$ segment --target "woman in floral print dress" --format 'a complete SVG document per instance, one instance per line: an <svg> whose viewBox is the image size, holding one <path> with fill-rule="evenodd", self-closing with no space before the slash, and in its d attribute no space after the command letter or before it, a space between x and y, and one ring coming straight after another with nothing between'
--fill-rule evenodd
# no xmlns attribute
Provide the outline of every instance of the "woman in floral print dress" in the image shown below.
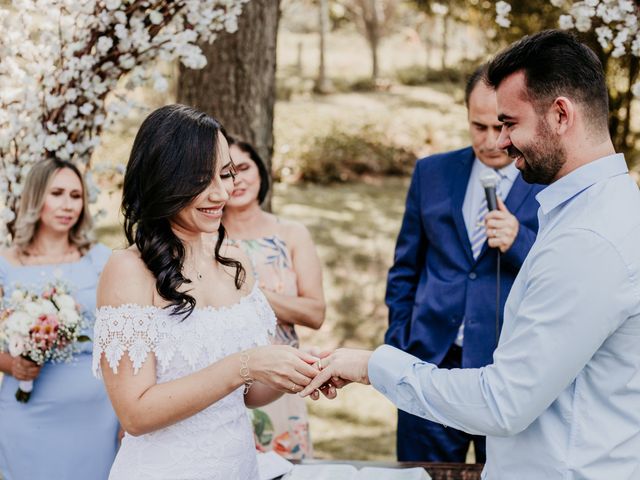
<svg viewBox="0 0 640 480"><path fill-rule="evenodd" d="M225 207L223 222L230 238L246 252L251 260L255 275L277 317L278 321L273 343L299 347L296 325L319 330L324 320L325 306L320 263L311 237L307 229L300 223L283 220L259 208L269 189L269 174L264 164L251 145L244 142L230 140L230 153L237 171L232 195ZM307 409L303 398L293 395L285 395L275 402L252 412L256 446L261 451L272 450L289 459L311 458L313 452L309 432Z"/></svg>

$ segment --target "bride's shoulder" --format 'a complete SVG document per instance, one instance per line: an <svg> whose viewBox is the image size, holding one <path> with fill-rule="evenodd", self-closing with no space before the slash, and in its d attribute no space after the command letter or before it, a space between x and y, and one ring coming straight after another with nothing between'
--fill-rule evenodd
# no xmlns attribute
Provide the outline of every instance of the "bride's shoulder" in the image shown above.
<svg viewBox="0 0 640 480"><path fill-rule="evenodd" d="M152 305L155 280L143 261L137 248L131 247L122 250L115 250L107 262L100 277L97 292L97 306L117 306L129 304L140 305Z"/></svg>

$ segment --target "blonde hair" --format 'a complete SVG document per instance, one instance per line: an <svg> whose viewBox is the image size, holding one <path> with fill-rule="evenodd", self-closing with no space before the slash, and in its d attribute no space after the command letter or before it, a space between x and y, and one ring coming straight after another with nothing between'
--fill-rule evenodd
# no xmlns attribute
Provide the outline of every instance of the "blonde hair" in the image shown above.
<svg viewBox="0 0 640 480"><path fill-rule="evenodd" d="M27 175L21 195L16 221L13 243L21 254L26 252L27 247L31 244L39 226L41 212L43 207L47 191L55 174L62 169L68 168L76 174L81 182L83 195L83 207L78 219L69 232L69 240L83 255L87 252L93 242L92 233L92 219L88 207L88 195L85 182L79 170L73 163L56 159L45 159L34 164Z"/></svg>

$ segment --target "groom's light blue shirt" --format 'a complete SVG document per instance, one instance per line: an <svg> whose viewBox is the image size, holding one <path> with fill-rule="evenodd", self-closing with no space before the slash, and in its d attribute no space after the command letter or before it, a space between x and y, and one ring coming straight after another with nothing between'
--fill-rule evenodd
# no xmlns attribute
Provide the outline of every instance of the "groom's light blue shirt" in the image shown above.
<svg viewBox="0 0 640 480"><path fill-rule="evenodd" d="M612 155L580 167L539 193L539 234L513 286L505 307L504 325L493 364L479 369L443 370L387 345L377 348L368 364L371 383L402 410L470 433L487 435L487 460L483 480L640 480L640 192L629 175L622 155Z"/></svg>

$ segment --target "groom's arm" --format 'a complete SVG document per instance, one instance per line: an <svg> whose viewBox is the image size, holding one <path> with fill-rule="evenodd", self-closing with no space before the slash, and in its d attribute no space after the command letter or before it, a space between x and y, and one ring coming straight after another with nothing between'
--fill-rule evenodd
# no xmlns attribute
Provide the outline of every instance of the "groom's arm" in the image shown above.
<svg viewBox="0 0 640 480"><path fill-rule="evenodd" d="M341 348L322 361L325 367L302 393L307 394L334 376L363 383L370 383L402 410L445 425L474 434L505 436L515 435L525 429L550 406L580 373L605 341L637 307L640 290L615 249L604 239L590 231L580 230L564 234L537 255L528 275L527 291L494 353L494 364L478 369L441 369L388 345L381 346L374 353ZM578 285L576 279L588 279Z"/></svg>
<svg viewBox="0 0 640 480"><path fill-rule="evenodd" d="M390 346L381 346L369 358L368 375L370 383L401 409L424 418L473 434L508 436L516 434L525 429L550 406L580 373L602 345L636 307L639 287L632 279L616 250L604 239L591 231L577 230L559 237L536 256L528 274L527 289L514 317L507 320L498 349L494 353L494 363L479 369L442 369Z"/></svg>

